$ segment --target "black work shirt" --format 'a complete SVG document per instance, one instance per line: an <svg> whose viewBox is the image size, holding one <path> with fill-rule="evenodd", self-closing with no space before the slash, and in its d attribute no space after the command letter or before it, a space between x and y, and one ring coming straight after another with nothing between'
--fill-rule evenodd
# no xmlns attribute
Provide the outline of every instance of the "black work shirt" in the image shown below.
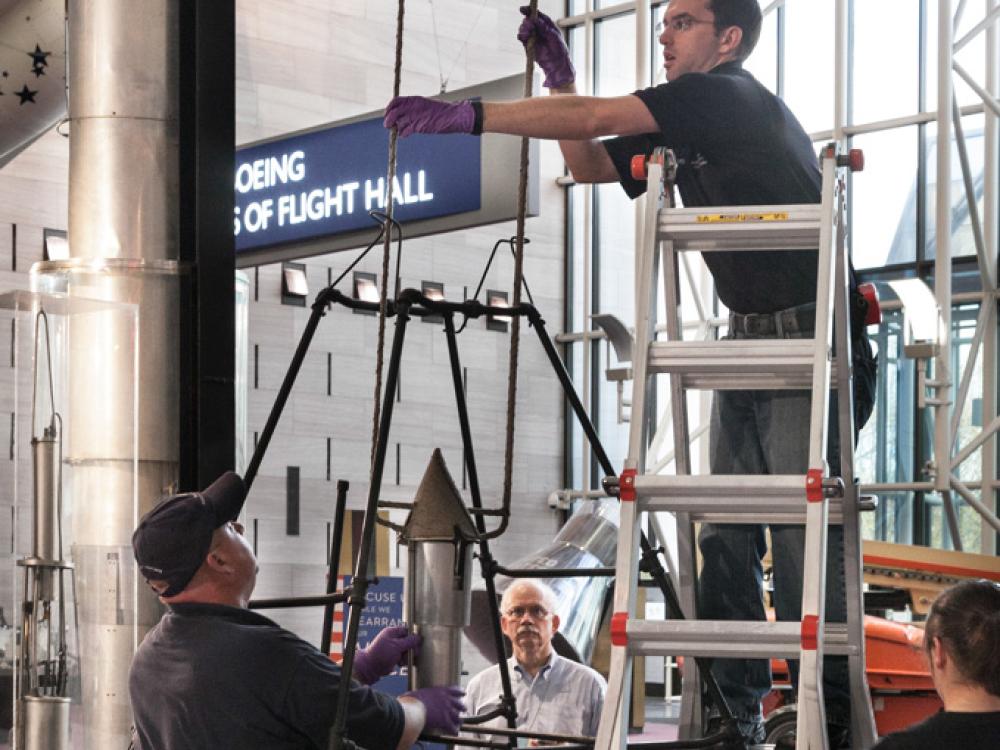
<svg viewBox="0 0 1000 750"><path fill-rule="evenodd" d="M341 668L311 645L261 615L246 609L212 604L177 604L170 606L159 624L144 639L131 663L129 689L139 750L283 750L326 749L334 715ZM349 693L347 736L368 750L391 750L398 745L404 725L403 709L395 699L354 682Z"/></svg>
<svg viewBox="0 0 1000 750"><path fill-rule="evenodd" d="M873 746L873 750L919 750L957 748L964 750L995 750L1000 747L1000 711L988 712L958 712L942 711L905 730L889 734Z"/></svg>
<svg viewBox="0 0 1000 750"><path fill-rule="evenodd" d="M678 161L677 186L685 207L819 203L822 182L817 157L808 135L785 105L736 62L727 62L706 73L689 73L673 81L636 92L657 122L660 132L603 141L627 193L633 198L644 192L647 184L630 177L631 156L651 153L656 146L672 148ZM757 251L753 252L706 252L703 256L715 280L719 298L729 309L741 313L771 312L815 301L817 256L815 251Z"/></svg>

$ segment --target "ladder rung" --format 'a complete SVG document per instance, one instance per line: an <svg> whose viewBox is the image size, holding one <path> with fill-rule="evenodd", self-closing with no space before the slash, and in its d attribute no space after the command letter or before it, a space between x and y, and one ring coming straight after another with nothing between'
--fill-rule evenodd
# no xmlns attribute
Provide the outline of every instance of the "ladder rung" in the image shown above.
<svg viewBox="0 0 1000 750"><path fill-rule="evenodd" d="M657 223L658 239L672 241L677 251L761 250L818 249L822 211L820 204L793 204L776 206L754 206L672 209L660 211Z"/></svg>
<svg viewBox="0 0 1000 750"><path fill-rule="evenodd" d="M801 624L797 622L726 621L706 620L679 620L657 621L630 618L626 623L627 651L634 655L655 656L659 655L749 658L799 658L801 649ZM847 626L843 623L826 623L824 631L824 653L828 655L851 655L859 653L858 646L848 643Z"/></svg>
<svg viewBox="0 0 1000 750"><path fill-rule="evenodd" d="M651 374L664 373L681 375L683 388L713 390L741 389L807 389L812 387L814 364L814 339L742 339L713 342L661 341L650 343L648 369ZM835 386L836 369L831 362L831 387Z"/></svg>
<svg viewBox="0 0 1000 750"><path fill-rule="evenodd" d="M637 475L634 482L639 511L663 511L692 514L694 520L722 523L804 523L808 506L805 496L805 475ZM828 522L835 524L842 524L842 502L840 497L828 497Z"/></svg>
<svg viewBox="0 0 1000 750"><path fill-rule="evenodd" d="M782 474L748 475L739 474L677 475L642 474L635 477L636 496L640 498L669 497L686 497L701 499L722 496L740 499L749 499L762 495L790 497L804 499L806 484L806 474Z"/></svg>
<svg viewBox="0 0 1000 750"><path fill-rule="evenodd" d="M759 339L732 339L717 341L658 341L651 344L651 355L666 359L718 359L724 361L735 356L778 360L789 359L794 360L807 359L812 363L815 340L811 338L779 339L775 338L761 338Z"/></svg>
<svg viewBox="0 0 1000 750"><path fill-rule="evenodd" d="M740 376L732 374L686 374L681 377L682 387L688 390L807 390L812 388L811 373L801 373L790 375L758 374L747 374Z"/></svg>
<svg viewBox="0 0 1000 750"><path fill-rule="evenodd" d="M739 502L687 503L683 502L657 501L652 508L649 503L641 503L641 510L680 513L687 513L692 522L722 524L806 524L806 502L800 502L795 506L790 498L786 503L775 503L771 505L760 505L748 510L745 500ZM828 500L828 525L843 525L842 505L839 499L832 498Z"/></svg>

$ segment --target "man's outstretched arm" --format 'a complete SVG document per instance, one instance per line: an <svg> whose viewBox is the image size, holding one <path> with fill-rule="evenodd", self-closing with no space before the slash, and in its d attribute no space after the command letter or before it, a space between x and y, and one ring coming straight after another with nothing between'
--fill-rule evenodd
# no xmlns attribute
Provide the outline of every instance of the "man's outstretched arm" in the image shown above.
<svg viewBox="0 0 1000 750"><path fill-rule="evenodd" d="M566 94L542 98L524 99L507 102L483 102L483 132L501 133L562 141L588 140L611 135L632 135L657 131L656 123L646 106L638 97L631 95L609 98Z"/></svg>
<svg viewBox="0 0 1000 750"><path fill-rule="evenodd" d="M543 99L526 99L510 102L441 102L420 97L397 97L386 108L385 127L397 127L399 135L404 137L414 133L474 133L491 132L558 140L568 167L576 180L583 182L614 182L620 177L605 149L596 139L607 135L632 135L658 131L657 124L645 105L635 95L607 98L576 96L575 70L561 31L549 17L541 13L531 16L527 5L520 9L525 17L518 30L517 38L526 46L533 38L535 59L545 74L543 84L554 95Z"/></svg>
<svg viewBox="0 0 1000 750"><path fill-rule="evenodd" d="M582 181L612 181L618 178L604 149L595 139L606 135L632 135L657 131L656 123L646 106L638 97L631 95L607 98L561 94L544 98L523 99L507 102L443 102L422 97L397 97L390 102L386 110L384 123L386 127L397 127L401 138L416 133L475 133L490 132L578 143L568 145L570 154L567 160L575 177ZM481 108L481 121L477 121L476 108Z"/></svg>
<svg viewBox="0 0 1000 750"><path fill-rule="evenodd" d="M534 40L534 54L536 62L545 74L543 85L554 95L576 95L575 79L576 75L570 52L565 42L562 32L552 20L542 12L533 17L526 5L520 11L525 17L518 30L517 37L526 47L530 40ZM612 182L619 178L604 147L591 138L587 139L563 139L558 142L565 161L575 179L580 182Z"/></svg>
<svg viewBox="0 0 1000 750"><path fill-rule="evenodd" d="M586 139L560 139L559 145L566 164L574 179L581 183L598 183L617 182L620 177L605 147L595 137ZM563 87L550 89L550 95L576 95L575 84L571 83ZM652 122L648 111L643 105L642 109ZM634 116L645 119L640 111ZM650 123L644 121L643 128ZM651 128L656 129L655 121Z"/></svg>

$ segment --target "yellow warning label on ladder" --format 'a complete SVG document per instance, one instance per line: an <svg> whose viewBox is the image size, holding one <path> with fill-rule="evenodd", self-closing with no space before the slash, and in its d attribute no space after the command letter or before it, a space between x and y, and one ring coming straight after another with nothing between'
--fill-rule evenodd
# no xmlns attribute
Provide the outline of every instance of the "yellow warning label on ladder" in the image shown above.
<svg viewBox="0 0 1000 750"><path fill-rule="evenodd" d="M761 222L787 221L789 217L788 212L740 212L738 213L726 213L704 214L697 215L696 220L697 223L738 223Z"/></svg>

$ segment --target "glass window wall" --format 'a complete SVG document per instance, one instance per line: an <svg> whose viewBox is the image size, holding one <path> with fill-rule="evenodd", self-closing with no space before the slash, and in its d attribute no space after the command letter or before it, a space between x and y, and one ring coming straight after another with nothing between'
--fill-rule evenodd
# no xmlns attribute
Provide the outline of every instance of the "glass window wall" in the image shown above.
<svg viewBox="0 0 1000 750"><path fill-rule="evenodd" d="M849 177L849 246L853 262L862 279L876 282L887 305L882 324L869 332L879 356L878 399L874 415L859 436L857 471L864 485L881 486L877 511L864 516L865 536L893 542L955 547L940 494L928 491L934 431L933 414L922 397L932 397L919 378L928 365L904 356L904 314L886 282L894 278L920 277L932 285L935 278L937 162L937 8L934 0L845 0L847 19L846 123L844 133L850 145L866 152L866 170ZM615 313L629 326L634 324L632 264L635 219L634 207L617 185L569 187L571 214L568 249L590 260L590 268L574 258L566 294L574 311L564 335L567 360L588 375L587 405L617 465L626 451L627 425L619 424L616 388L606 381L607 345L594 342L595 333L579 311ZM760 41L745 67L785 101L820 145L835 131L835 0L786 0L768 4ZM976 211L969 211L958 136L951 127L950 228L954 300L950 349L951 398L955 400L975 343L981 289L973 221L976 214L996 222L998 211L985 201L996 194L984 172L988 127L981 96L956 74L954 81ZM572 19L568 32L578 69L590 72L587 94L618 95L636 89L634 54L634 9L646 4L574 0L565 6ZM996 372L984 370L981 350L968 376L968 394L956 424L955 452L991 423L995 410ZM953 492L962 548L993 553L996 541L967 502ZM979 451L955 469L956 476L978 496L987 469L987 504L994 508L995 447L991 446L986 467ZM981 85L986 79L987 38L980 32L954 53L954 61ZM956 42L983 20L989 6L986 0L967 0L954 27ZM650 3L650 69L654 83L662 83L662 50L652 31L666 4ZM580 478L589 451L575 432L566 448L572 476ZM708 292L701 313L709 319L724 312ZM684 291L687 320L698 323L691 294ZM703 404L691 402L692 428ZM995 320L984 337L992 344L996 338ZM661 456L670 449L668 436L659 447ZM704 330L691 327L686 335L704 335ZM596 476L590 475L586 486L596 487Z"/></svg>

